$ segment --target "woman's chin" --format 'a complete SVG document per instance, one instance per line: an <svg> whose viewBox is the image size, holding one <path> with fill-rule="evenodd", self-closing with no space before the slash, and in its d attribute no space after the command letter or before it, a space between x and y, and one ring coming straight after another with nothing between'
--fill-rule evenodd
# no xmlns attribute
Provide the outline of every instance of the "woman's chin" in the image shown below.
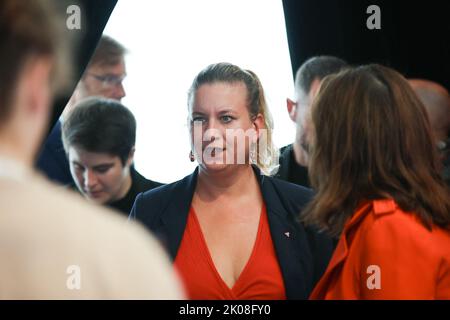
<svg viewBox="0 0 450 320"><path fill-rule="evenodd" d="M219 172L227 169L233 166L232 164L226 164L225 162L221 161L205 161L199 165L205 170L209 172Z"/></svg>

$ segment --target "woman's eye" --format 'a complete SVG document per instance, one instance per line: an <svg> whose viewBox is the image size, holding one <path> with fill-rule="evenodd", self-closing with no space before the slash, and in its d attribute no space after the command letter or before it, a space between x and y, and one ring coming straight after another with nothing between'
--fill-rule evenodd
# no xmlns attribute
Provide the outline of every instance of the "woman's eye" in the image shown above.
<svg viewBox="0 0 450 320"><path fill-rule="evenodd" d="M194 117L192 120L193 123L197 122L201 122L203 123L205 122L205 118L201 117Z"/></svg>
<svg viewBox="0 0 450 320"><path fill-rule="evenodd" d="M222 122L227 123L231 122L233 119L231 116L222 116L221 119Z"/></svg>
<svg viewBox="0 0 450 320"><path fill-rule="evenodd" d="M109 169L109 167L105 167L107 168L97 168L96 171L101 174L106 173Z"/></svg>

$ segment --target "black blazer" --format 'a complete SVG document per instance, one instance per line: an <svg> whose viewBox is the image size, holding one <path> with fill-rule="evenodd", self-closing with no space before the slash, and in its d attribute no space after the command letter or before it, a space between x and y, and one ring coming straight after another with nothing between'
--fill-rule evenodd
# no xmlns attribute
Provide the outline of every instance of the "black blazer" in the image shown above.
<svg viewBox="0 0 450 320"><path fill-rule="evenodd" d="M254 168L266 207L269 225L271 234L283 277L287 299L307 299L314 286L326 269L333 250L332 242L328 237L302 225L295 221L298 214L312 196L312 191L303 187L262 175L258 168ZM196 184L198 172L198 167L194 173L177 182L154 189L138 195L130 214L130 219L135 219L141 222L161 239L167 248L173 261L176 257L184 232Z"/></svg>
<svg viewBox="0 0 450 320"><path fill-rule="evenodd" d="M62 143L61 130L62 124L59 119L46 139L36 163L36 168L47 176L51 180L62 185L68 185L74 183L70 171L69 163Z"/></svg>

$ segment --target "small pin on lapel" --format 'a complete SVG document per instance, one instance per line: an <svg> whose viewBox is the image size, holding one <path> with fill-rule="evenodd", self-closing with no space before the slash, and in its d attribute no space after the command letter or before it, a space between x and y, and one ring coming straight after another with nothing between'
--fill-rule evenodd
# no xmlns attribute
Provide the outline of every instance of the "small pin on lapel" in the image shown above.
<svg viewBox="0 0 450 320"><path fill-rule="evenodd" d="M286 237L288 237L289 239L290 235L290 232L285 232L284 235L285 233Z"/></svg>

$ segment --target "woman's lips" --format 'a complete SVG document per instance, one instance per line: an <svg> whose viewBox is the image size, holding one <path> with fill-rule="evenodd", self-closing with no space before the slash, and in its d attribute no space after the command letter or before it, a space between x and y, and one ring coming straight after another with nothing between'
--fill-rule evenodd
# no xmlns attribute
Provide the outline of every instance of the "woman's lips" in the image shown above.
<svg viewBox="0 0 450 320"><path fill-rule="evenodd" d="M227 148L217 147L209 147L205 148L204 151L203 151L205 155L209 155L213 157L217 155L218 154L223 153L226 149Z"/></svg>

